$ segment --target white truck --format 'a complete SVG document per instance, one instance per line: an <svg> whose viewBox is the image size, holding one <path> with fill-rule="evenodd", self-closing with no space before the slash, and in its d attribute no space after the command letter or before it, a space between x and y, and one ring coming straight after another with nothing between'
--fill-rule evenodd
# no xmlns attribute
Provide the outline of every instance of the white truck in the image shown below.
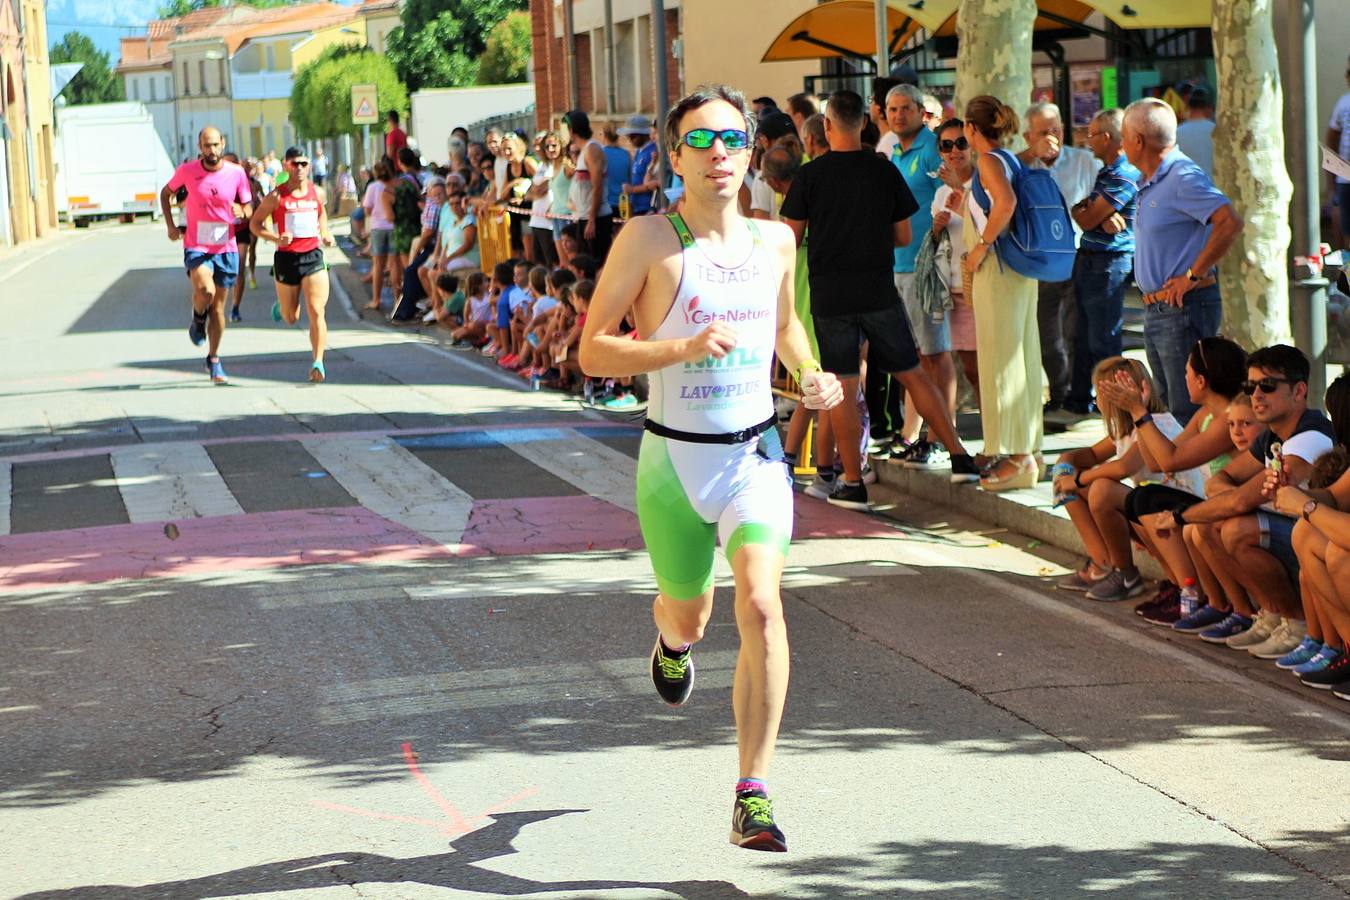
<svg viewBox="0 0 1350 900"><path fill-rule="evenodd" d="M60 107L56 110L55 150L58 209L70 222L82 227L95 218L116 216L127 220L138 214L150 214L153 220L159 218L159 190L170 180L175 168L158 135L152 115L142 102L120 102Z"/></svg>
<svg viewBox="0 0 1350 900"><path fill-rule="evenodd" d="M416 140L419 153L427 161L444 162L448 157L448 142L452 129L457 126L466 126L483 119L499 115L520 112L532 106L535 99L534 85L529 83L504 85L491 85L460 88L445 88L423 89L412 94L410 122L407 127L409 135Z"/></svg>

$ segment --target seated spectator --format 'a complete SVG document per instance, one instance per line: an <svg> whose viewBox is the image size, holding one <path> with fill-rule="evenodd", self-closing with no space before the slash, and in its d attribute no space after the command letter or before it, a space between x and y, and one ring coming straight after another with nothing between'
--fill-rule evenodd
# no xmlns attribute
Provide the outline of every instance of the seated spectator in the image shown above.
<svg viewBox="0 0 1350 900"><path fill-rule="evenodd" d="M552 309L557 301L548 294L548 269L542 266L535 266L527 269L527 288L528 302L517 307L513 312L512 330L513 334L513 345L518 349L515 360L505 367L520 372L529 378L535 346L528 338L537 317Z"/></svg>
<svg viewBox="0 0 1350 900"><path fill-rule="evenodd" d="M449 190L446 209L442 211L438 229L435 268L441 271L476 270L480 267L477 220L469 205L467 191L462 182L457 179L448 183Z"/></svg>
<svg viewBox="0 0 1350 900"><path fill-rule="evenodd" d="M1275 508L1282 514L1302 518L1295 526L1293 541L1300 566L1301 593L1308 634L1296 648L1277 660L1276 665L1297 675L1306 686L1331 690L1342 699L1350 699L1350 655L1345 650L1350 636L1350 511L1350 452L1350 376L1342 374L1327 390L1325 405L1330 413L1338 446L1317 462L1307 491L1291 484L1275 487Z"/></svg>
<svg viewBox="0 0 1350 900"><path fill-rule="evenodd" d="M575 313L571 328L558 340L554 347L554 359L560 374L557 387L574 392L586 379L579 362L578 350L580 337L585 325L589 303L594 294L595 283L592 279L578 280L571 293L572 307Z"/></svg>
<svg viewBox="0 0 1350 900"><path fill-rule="evenodd" d="M1228 428L1228 410L1246 375L1246 353L1235 342L1217 337L1198 340L1187 361L1187 385L1191 401L1200 408L1201 414L1193 416L1181 434L1171 439L1155 423L1141 394L1123 378L1103 385L1111 405L1126 411L1135 424L1146 465L1155 471L1170 473L1202 467L1205 481L1214 476L1230 462L1234 444ZM1172 510L1188 508L1204 499L1203 483L1197 492L1172 483L1146 484L1130 493L1125 505L1126 518L1144 532L1145 542L1168 574L1156 596L1135 609L1153 624L1169 626L1201 608L1197 569L1181 533L1172 520ZM1084 579L1092 579L1096 573L1087 572Z"/></svg>
<svg viewBox="0 0 1350 900"><path fill-rule="evenodd" d="M527 311L534 299L529 290L529 274L532 266L525 260L518 259L513 261L512 269L513 275L512 286L505 291L507 311L507 318L504 326L508 352L498 356L498 364L505 368L514 368L521 350L518 323L523 314L522 310Z"/></svg>
<svg viewBox="0 0 1350 900"><path fill-rule="evenodd" d="M489 340L488 325L495 321L490 297L486 289L486 279L482 272L473 272L468 277L465 291L467 316L462 326L451 332L452 347L459 349L468 349L481 346Z"/></svg>
<svg viewBox="0 0 1350 900"><path fill-rule="evenodd" d="M567 269L555 269L551 274L541 268L531 270L532 287L536 277L546 276L546 285L539 289L542 294L531 309L532 317L524 332L524 345L520 371L523 377L532 378L532 386L538 387L539 380L548 377L553 361L550 355L550 344L560 336L558 321L563 312L560 297L563 288L575 283L575 277Z"/></svg>
<svg viewBox="0 0 1350 900"><path fill-rule="evenodd" d="M1298 561L1291 542L1295 519L1277 512L1267 504L1266 469L1277 469L1281 485L1306 486L1314 464L1332 447L1333 428L1324 414L1307 406L1309 361L1301 351L1286 345L1274 345L1250 354L1243 390L1252 397L1253 413L1268 428L1252 445L1249 453L1234 458L1207 486L1207 499L1186 509L1172 512L1176 526L1196 526L1195 540L1212 570L1230 572L1263 614L1247 616L1238 607L1198 635L1205 641L1246 649L1263 658L1277 658L1297 647L1307 632L1298 595ZM1220 607L1208 606L1201 610L1213 621ZM1265 654L1283 647L1274 657ZM1236 607L1240 598L1228 597Z"/></svg>
<svg viewBox="0 0 1350 900"><path fill-rule="evenodd" d="M502 357L510 355L512 351L510 330L511 316L510 298L514 290L513 274L515 266L515 260L508 260L496 264L493 270L491 290L491 304L495 314L495 321L488 325L488 333L491 340L481 351L486 356Z"/></svg>
<svg viewBox="0 0 1350 900"><path fill-rule="evenodd" d="M1067 589L1085 590L1089 599L1110 603L1135 596L1145 589L1144 581L1133 561L1129 525L1125 512L1126 500L1132 490L1121 482L1131 480L1136 486L1150 482L1164 482L1167 474L1150 469L1139 444L1136 420L1129 411L1111 402L1099 404L1108 435L1095 445L1061 454L1055 469L1054 489L1057 501L1062 502L1089 552L1090 565L1060 584ZM1165 410L1146 368L1140 362L1115 356L1101 362L1093 372L1093 381L1100 387L1120 380L1128 383L1127 392L1140 398L1147 410L1142 419L1149 422L1169 440L1178 438L1183 427ZM1193 467L1173 476L1174 482L1195 495L1203 490L1202 474Z"/></svg>
<svg viewBox="0 0 1350 900"><path fill-rule="evenodd" d="M434 286L433 304L423 321L436 321L449 327L454 328L462 326L464 322L464 312L466 301L466 294L459 290L459 277L447 272L440 272L437 277Z"/></svg>
<svg viewBox="0 0 1350 900"><path fill-rule="evenodd" d="M582 253L577 253L572 255L567 267L568 267L579 281L587 280L595 282L599 267L598 261L590 255Z"/></svg>

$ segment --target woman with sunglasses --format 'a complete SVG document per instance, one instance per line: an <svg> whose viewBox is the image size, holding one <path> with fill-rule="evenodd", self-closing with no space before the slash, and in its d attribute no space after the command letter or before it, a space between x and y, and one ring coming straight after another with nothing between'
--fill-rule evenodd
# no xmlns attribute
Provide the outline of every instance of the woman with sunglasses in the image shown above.
<svg viewBox="0 0 1350 900"><path fill-rule="evenodd" d="M502 137L500 145L502 155L506 162L506 172L496 198L497 205L519 207L522 202L526 188L522 185L529 185L536 169L534 161L526 156L524 141L512 131ZM509 217L512 253L527 260L531 260L533 247L532 235L526 240L526 215L513 211Z"/></svg>
<svg viewBox="0 0 1350 900"><path fill-rule="evenodd" d="M553 131L545 131L539 138L540 164L536 167L526 199L531 203L531 215L529 225L535 251L536 261L551 268L559 266L559 259L553 233L553 224L549 217L553 204L552 184L557 170L561 164L562 146L559 136Z"/></svg>
<svg viewBox="0 0 1350 900"><path fill-rule="evenodd" d="M955 117L938 126L938 150L943 161L938 173L944 182L937 190L932 205L934 241L944 230L950 241L948 283L953 306L948 315L952 350L956 352L966 378L975 390L977 405L979 401L978 349L973 302L962 273L961 256L964 247L962 210L974 171L974 155L964 134L964 123Z"/></svg>
<svg viewBox="0 0 1350 900"><path fill-rule="evenodd" d="M253 215L250 229L260 238L277 244L272 271L278 298L272 308L272 320L294 326L300 316L300 297L303 292L309 323L312 360L308 376L312 383L322 383L326 377L324 358L327 331L325 313L330 288L327 268L321 246L334 246L334 239L330 233L322 193L312 181L310 161L301 147L291 147L283 154L287 180L266 196Z"/></svg>
<svg viewBox="0 0 1350 900"><path fill-rule="evenodd" d="M660 591L652 607L658 634L651 656L652 683L666 704L685 704L695 682L691 646L702 638L713 604L713 574L718 535L734 574L736 615L741 643L733 692L737 709L739 768L732 819L732 842L748 849L785 851L785 838L775 822L765 783L786 696L789 653L780 594L781 576L791 536L793 496L778 440L770 382L774 354L796 375L808 408L831 408L844 398L838 379L821 372L794 311L795 238L786 225L743 218L735 205L749 162L749 137L754 128L741 93L724 85L701 88L672 107L665 129L672 166L685 178L686 202L682 215L633 218L622 228L589 309L579 348L580 367L591 376L623 377L649 373L650 399L638 465L638 517ZM631 313L641 340L620 334L623 322Z"/></svg>

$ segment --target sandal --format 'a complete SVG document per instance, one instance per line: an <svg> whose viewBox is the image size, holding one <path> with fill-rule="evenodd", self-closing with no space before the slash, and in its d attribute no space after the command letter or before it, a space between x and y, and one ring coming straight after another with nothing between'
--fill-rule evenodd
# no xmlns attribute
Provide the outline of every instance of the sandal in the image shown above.
<svg viewBox="0 0 1350 900"><path fill-rule="evenodd" d="M1035 486L1039 479L1039 468L1033 456L1028 455L1018 462L1011 457L1004 457L994 463L980 479L980 486L983 490L993 492L1030 488Z"/></svg>

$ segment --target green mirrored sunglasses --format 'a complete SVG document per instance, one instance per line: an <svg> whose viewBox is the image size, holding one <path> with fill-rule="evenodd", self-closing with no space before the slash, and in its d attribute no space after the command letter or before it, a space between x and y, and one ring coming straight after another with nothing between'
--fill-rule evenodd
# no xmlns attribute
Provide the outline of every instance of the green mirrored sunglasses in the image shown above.
<svg viewBox="0 0 1350 900"><path fill-rule="evenodd" d="M747 147L749 140L747 131L736 129L728 129L719 131L710 129L693 129L682 136L681 143L695 149L707 149L711 147L716 139L720 138L726 150L731 151L741 150Z"/></svg>

